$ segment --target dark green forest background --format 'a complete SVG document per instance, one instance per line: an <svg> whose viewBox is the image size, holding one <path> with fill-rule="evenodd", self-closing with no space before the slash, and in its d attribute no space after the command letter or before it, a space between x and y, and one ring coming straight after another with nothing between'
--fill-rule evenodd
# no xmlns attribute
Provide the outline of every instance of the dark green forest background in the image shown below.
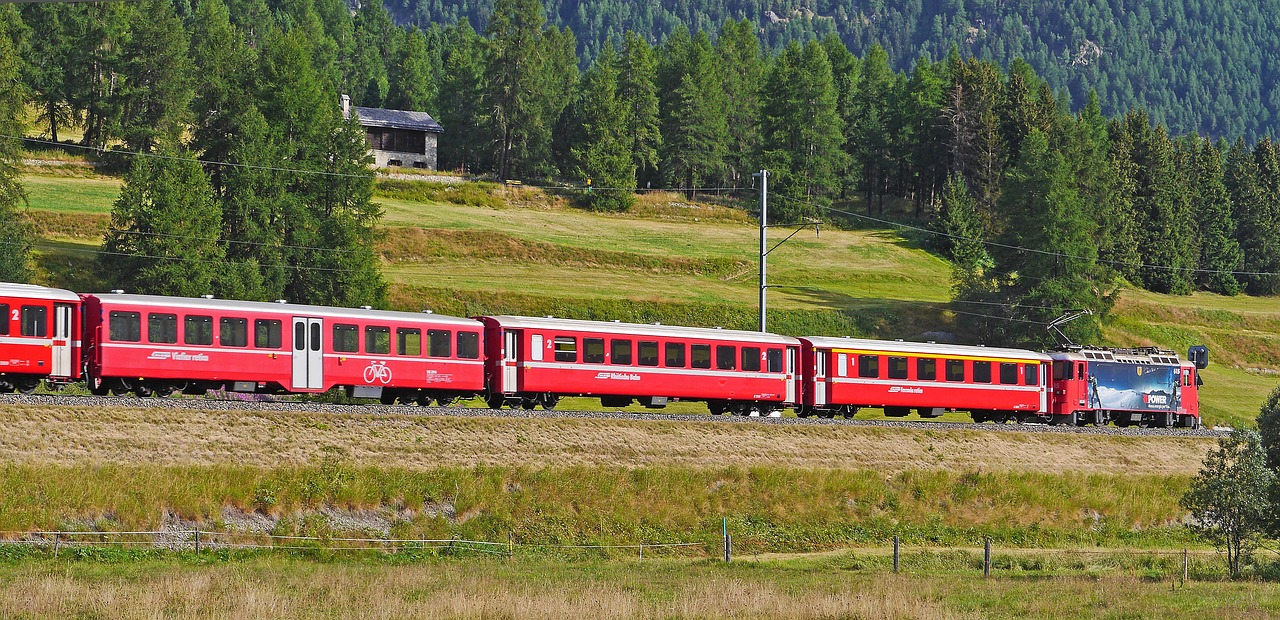
<svg viewBox="0 0 1280 620"><path fill-rule="evenodd" d="M1007 2L999 20L982 16L988 4L947 3L941 38L921 34L928 47L871 36L895 19L923 19L921 9L895 11L876 3L832 21L834 31L819 31L825 5L764 28L754 19L707 21L739 10L734 2L669 23L657 6L603 2L591 19L617 11L650 12L653 31L577 35L551 20L569 5L528 0L500 0L472 26L468 6L415 5L408 15L441 20L401 26L376 2L353 10L342 0L146 0L123 3L0 5L0 44L18 53L0 54L0 77L20 87L0 98L1 135L18 136L33 113L35 132L57 141L60 127L82 128L81 146L134 152L99 263L105 279L129 290L353 305L386 303L374 245L379 214L360 127L338 111L341 92L359 105L428 111L444 125L440 166L480 176L580 188L565 190L583 209L626 210L640 187L716 192L754 205L751 172L770 169L771 221L785 222L817 217L847 224L912 226L928 248L952 260L958 319L975 340L994 344L1044 342L1046 322L1071 309L1095 313L1067 326L1076 341L1097 340L1107 311L1125 282L1161 293L1280 294L1280 145L1244 130L1170 129L1158 120L1172 109L1131 103L1107 112L1135 93L1155 97L1152 79L1180 80L1179 33L1162 55L1144 56L1125 79L1148 86L1085 91L1080 101L1052 83L1055 72L1096 70L1048 47L1045 74L1021 58L1004 63L972 55L978 42L946 43L953 29L972 35L971 24L1036 23L1010 32L1053 31L1065 43L1074 29L1052 26L1057 4L1045 3L1034 20ZM1187 103L1189 113L1267 127L1266 45L1223 45L1257 61L1257 72L1220 56L1215 81L1191 89L1234 102L1230 111L1209 100ZM17 144L0 137L0 218L1 230L16 236L21 189L16 176ZM1135 33L1156 14L1149 7L1095 22ZM1265 27L1275 12L1241 10L1235 29ZM1187 18L1187 33L1218 21ZM774 28L801 28L782 37Z"/></svg>
<svg viewBox="0 0 1280 620"><path fill-rule="evenodd" d="M1003 68L1021 57L1078 111L1087 103L1090 91L1096 89L1103 113L1110 116L1141 107L1175 134L1195 133L1232 140L1240 136L1251 142L1280 130L1280 95L1275 88L1280 72L1280 0L945 0L934 2L919 0L547 0L548 23L574 31L583 57L592 60L606 41L618 45L624 32L633 31L658 44L678 28L716 31L726 19L748 19L770 50L835 34L859 57L876 44L886 50L891 68L907 71L921 54L935 60L945 58L954 46L963 56L991 60ZM486 27L495 0L387 0L386 5L398 22L424 26L466 19L479 31Z"/></svg>

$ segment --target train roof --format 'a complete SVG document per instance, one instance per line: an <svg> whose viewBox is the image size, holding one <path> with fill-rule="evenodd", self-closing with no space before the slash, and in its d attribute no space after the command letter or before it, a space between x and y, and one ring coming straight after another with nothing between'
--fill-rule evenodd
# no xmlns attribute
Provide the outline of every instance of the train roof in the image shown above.
<svg viewBox="0 0 1280 620"><path fill-rule="evenodd" d="M606 321L595 321L564 319L550 317L492 316L483 318L491 319L504 328L561 330L612 334L663 337L678 337L785 345L799 345L800 341L795 338L765 332L674 326L655 324L641 324Z"/></svg>
<svg viewBox="0 0 1280 620"><path fill-rule="evenodd" d="M195 310L206 310L284 314L365 320L378 319L401 321L424 322L480 328L482 323L472 319L427 313L418 313L355 308L345 308L274 302L259 302L210 298L195 298L114 293L91 294L104 303L155 308L179 308Z"/></svg>
<svg viewBox="0 0 1280 620"><path fill-rule="evenodd" d="M1056 352L1051 354L1054 359L1087 361L1110 362L1129 364L1171 365L1184 366L1193 363L1181 359L1176 352L1152 347L1133 349L1090 347L1085 347L1068 351Z"/></svg>
<svg viewBox="0 0 1280 620"><path fill-rule="evenodd" d="M0 282L0 297L9 297L60 301L79 302L81 298L75 293L68 290L27 284L7 283Z"/></svg>
<svg viewBox="0 0 1280 620"><path fill-rule="evenodd" d="M957 355L1001 359L1034 360L1044 362L1052 359L1046 354L1029 350L968 345L942 344L930 342L925 343L901 341L890 341L866 339L822 337L803 337L804 340L821 349L846 349L896 353L944 355Z"/></svg>

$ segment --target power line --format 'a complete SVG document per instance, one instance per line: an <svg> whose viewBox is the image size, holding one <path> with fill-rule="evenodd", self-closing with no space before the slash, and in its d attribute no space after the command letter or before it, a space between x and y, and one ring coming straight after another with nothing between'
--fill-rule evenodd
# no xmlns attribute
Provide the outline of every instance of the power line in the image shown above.
<svg viewBox="0 0 1280 620"><path fill-rule="evenodd" d="M1216 270L1185 267L1179 267L1094 258L1007 244L962 236L871 216L811 202L771 192L771 195L784 200L889 226L957 240L980 243L989 246L1075 260L1092 261L1109 265L1172 271L1183 271L1193 273L1242 275L1247 276L1278 276L1280 272L1239 271Z"/></svg>
<svg viewBox="0 0 1280 620"><path fill-rule="evenodd" d="M259 268L283 268L287 270L310 271L337 273L353 273L357 271L353 269L317 267L274 263L254 263L239 261L215 260L181 257L161 256L110 251L103 249L60 247L53 251L100 255L173 261L183 261L217 265L234 265ZM9 246L21 246L26 245L15 242L0 242L0 245Z"/></svg>

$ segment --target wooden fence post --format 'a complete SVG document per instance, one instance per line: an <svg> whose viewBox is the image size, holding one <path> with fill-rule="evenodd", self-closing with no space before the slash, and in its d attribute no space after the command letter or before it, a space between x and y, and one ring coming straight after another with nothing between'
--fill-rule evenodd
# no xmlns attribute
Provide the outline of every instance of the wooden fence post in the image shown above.
<svg viewBox="0 0 1280 620"><path fill-rule="evenodd" d="M990 576L991 562L991 540L989 537L984 540L984 553L983 576L985 578Z"/></svg>
<svg viewBox="0 0 1280 620"><path fill-rule="evenodd" d="M896 534L893 539L893 573L899 573L900 551L900 537Z"/></svg>

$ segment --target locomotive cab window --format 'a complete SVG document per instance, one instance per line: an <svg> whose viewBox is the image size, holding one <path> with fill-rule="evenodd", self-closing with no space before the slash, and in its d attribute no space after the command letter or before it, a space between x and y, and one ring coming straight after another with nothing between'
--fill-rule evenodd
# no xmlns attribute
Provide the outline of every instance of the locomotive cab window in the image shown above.
<svg viewBox="0 0 1280 620"><path fill-rule="evenodd" d="M659 347L657 341L640 341L638 347L638 361L640 366L658 366L659 362Z"/></svg>
<svg viewBox="0 0 1280 620"><path fill-rule="evenodd" d="M1024 377L1023 379L1024 385L1033 386L1039 385L1040 364L1026 364L1024 367Z"/></svg>
<svg viewBox="0 0 1280 620"><path fill-rule="evenodd" d="M583 338L583 361L586 363L600 364L604 362L605 354L604 338Z"/></svg>
<svg viewBox="0 0 1280 620"><path fill-rule="evenodd" d="M9 335L11 318L10 311L10 306L7 304L0 304L0 336L4 336ZM18 317L12 317L13 321Z"/></svg>
<svg viewBox="0 0 1280 620"><path fill-rule="evenodd" d="M711 368L711 346L708 344L695 344L691 346L690 356L692 368L707 369Z"/></svg>
<svg viewBox="0 0 1280 620"><path fill-rule="evenodd" d="M479 334L476 332L460 332L457 333L457 357L465 359L479 359Z"/></svg>
<svg viewBox="0 0 1280 620"><path fill-rule="evenodd" d="M1074 378L1073 373L1073 364L1069 361L1053 361L1053 380L1070 380Z"/></svg>
<svg viewBox="0 0 1280 620"><path fill-rule="evenodd" d="M1006 385L1016 385L1018 382L1018 366L1014 363L1001 363L999 369L999 375L1000 383Z"/></svg>
<svg viewBox="0 0 1280 620"><path fill-rule="evenodd" d="M248 347L247 319L243 318L231 318L225 317L220 319L219 334L219 341L221 346L238 347Z"/></svg>
<svg viewBox="0 0 1280 620"><path fill-rule="evenodd" d="M873 355L858 355L858 367L859 377L864 378L879 378L879 356Z"/></svg>
<svg viewBox="0 0 1280 620"><path fill-rule="evenodd" d="M665 366L681 368L685 367L685 345L682 343L668 342L665 346Z"/></svg>
<svg viewBox="0 0 1280 620"><path fill-rule="evenodd" d="M149 313L147 324L147 342L158 344L177 344L178 324L177 314Z"/></svg>
<svg viewBox="0 0 1280 620"><path fill-rule="evenodd" d="M278 349L282 348L282 322L279 320L257 319L254 324L254 348L273 349Z"/></svg>
<svg viewBox="0 0 1280 620"><path fill-rule="evenodd" d="M577 362L577 339L573 337L557 336L554 339L555 361L562 362Z"/></svg>
<svg viewBox="0 0 1280 620"><path fill-rule="evenodd" d="M757 347L743 347L741 350L742 364L742 370L750 372L758 372L761 368L761 349Z"/></svg>
<svg viewBox="0 0 1280 620"><path fill-rule="evenodd" d="M775 373L783 372L783 353L782 349L771 348L767 350L767 356L768 372Z"/></svg>
<svg viewBox="0 0 1280 620"><path fill-rule="evenodd" d="M47 337L47 308L40 306L31 306L25 305L21 307L20 316L21 323L20 332L22 336L41 337Z"/></svg>
<svg viewBox="0 0 1280 620"><path fill-rule="evenodd" d="M977 383L991 383L992 377L992 373L991 362L983 361L975 361L973 364L973 381Z"/></svg>
<svg viewBox="0 0 1280 620"><path fill-rule="evenodd" d="M335 324L332 331L333 345L334 352L347 353L356 353L359 349L359 329L357 325L345 324Z"/></svg>
<svg viewBox="0 0 1280 620"><path fill-rule="evenodd" d="M616 339L611 341L610 346L610 355L611 363L621 365L630 365L632 362L632 342L629 340L620 340Z"/></svg>
<svg viewBox="0 0 1280 620"><path fill-rule="evenodd" d="M451 345L452 333L448 330L428 330L428 355L431 357L439 357L444 358L451 357Z"/></svg>
<svg viewBox="0 0 1280 620"><path fill-rule="evenodd" d="M736 370L736 351L734 346L722 345L716 346L716 367L720 370Z"/></svg>
<svg viewBox="0 0 1280 620"><path fill-rule="evenodd" d="M945 365L946 381L961 382L965 381L965 369L963 360L957 360L951 359L946 361Z"/></svg>
<svg viewBox="0 0 1280 620"><path fill-rule="evenodd" d="M937 360L932 358L919 358L917 361L917 379L931 381L937 379Z"/></svg>
<svg viewBox="0 0 1280 620"><path fill-rule="evenodd" d="M190 345L213 345L213 321L212 316L187 315L184 318L184 343Z"/></svg>
<svg viewBox="0 0 1280 620"><path fill-rule="evenodd" d="M389 326L365 326L365 352L371 354L376 354L385 355L390 354L391 336L391 331Z"/></svg>
<svg viewBox="0 0 1280 620"><path fill-rule="evenodd" d="M422 333L420 329L414 329L398 328L396 331L396 355L420 357L422 350Z"/></svg>
<svg viewBox="0 0 1280 620"><path fill-rule="evenodd" d="M141 314L137 312L131 312L111 311L109 315L109 333L108 338L113 341L122 342L139 342L141 338Z"/></svg>
<svg viewBox="0 0 1280 620"><path fill-rule="evenodd" d="M888 358L888 377L891 379L908 379L908 362L906 357L894 357L892 356Z"/></svg>

